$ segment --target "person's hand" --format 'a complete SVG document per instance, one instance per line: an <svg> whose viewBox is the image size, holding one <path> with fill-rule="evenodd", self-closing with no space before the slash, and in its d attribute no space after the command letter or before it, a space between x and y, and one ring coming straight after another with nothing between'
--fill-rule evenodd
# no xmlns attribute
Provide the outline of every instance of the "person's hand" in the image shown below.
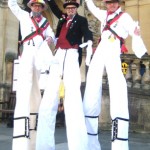
<svg viewBox="0 0 150 150"><path fill-rule="evenodd" d="M51 37L47 37L46 40L48 45L50 45L52 41L53 41Z"/></svg>
<svg viewBox="0 0 150 150"><path fill-rule="evenodd" d="M137 26L134 31L134 34L137 36L141 35L140 34L140 30Z"/></svg>
<svg viewBox="0 0 150 150"><path fill-rule="evenodd" d="M86 50L86 58L85 62L87 66L89 66L93 52L92 46L93 42L92 41L88 41L87 44L88 44Z"/></svg>
<svg viewBox="0 0 150 150"><path fill-rule="evenodd" d="M136 36L140 36L140 28L138 24L138 21L136 21L135 24L135 28L134 33Z"/></svg>
<svg viewBox="0 0 150 150"><path fill-rule="evenodd" d="M79 47L83 48L87 46L86 51L86 58L85 62L87 66L89 66L93 52L92 46L93 42L90 40L85 43L80 44Z"/></svg>

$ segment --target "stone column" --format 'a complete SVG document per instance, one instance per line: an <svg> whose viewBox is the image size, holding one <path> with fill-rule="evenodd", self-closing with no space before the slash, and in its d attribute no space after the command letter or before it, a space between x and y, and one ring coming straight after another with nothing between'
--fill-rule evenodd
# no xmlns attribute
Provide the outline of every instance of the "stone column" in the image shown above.
<svg viewBox="0 0 150 150"><path fill-rule="evenodd" d="M5 53L9 51L17 53L18 45L18 25L19 25L18 21L14 15L12 13L8 7L6 2L8 1L4 0L0 3L1 4L0 11L0 32L2 36L0 36L0 68L1 75L0 82L5 82Z"/></svg>
<svg viewBox="0 0 150 150"><path fill-rule="evenodd" d="M1 32L0 41L0 74L1 72L0 79L0 83L4 82L3 81L4 75L3 77L4 67L3 69L4 63L5 49L5 40L6 38L5 33L6 33L4 29L5 29L6 23L6 17L5 15L7 11L7 8L6 1L2 0L0 0L0 34Z"/></svg>
<svg viewBox="0 0 150 150"><path fill-rule="evenodd" d="M142 89L148 90L149 88L150 90L150 61L146 60L142 63L144 64L146 69L141 82L142 82Z"/></svg>
<svg viewBox="0 0 150 150"><path fill-rule="evenodd" d="M140 68L140 60L139 59L135 59L133 63L136 65L135 72L135 74L133 76L133 88L137 88L140 89L141 87L141 81Z"/></svg>
<svg viewBox="0 0 150 150"><path fill-rule="evenodd" d="M130 60L125 60L128 65L127 68L127 72L125 76L127 82L127 86L131 88L132 86L132 68L131 70L132 65L132 61Z"/></svg>
<svg viewBox="0 0 150 150"><path fill-rule="evenodd" d="M8 7L7 2L9 0L1 0L0 3L0 34L1 32L0 41L0 83L4 85L7 84L7 78L8 76L10 77L12 75L10 71L10 66L12 67L12 64L7 65L5 61L5 55L8 51L9 52L17 53L18 45L18 29L19 23L15 16L12 13ZM0 96L2 100L4 99L2 95L3 95L4 89L0 90ZM6 76L6 72L9 73L10 72L10 74L9 75L7 73L7 77Z"/></svg>

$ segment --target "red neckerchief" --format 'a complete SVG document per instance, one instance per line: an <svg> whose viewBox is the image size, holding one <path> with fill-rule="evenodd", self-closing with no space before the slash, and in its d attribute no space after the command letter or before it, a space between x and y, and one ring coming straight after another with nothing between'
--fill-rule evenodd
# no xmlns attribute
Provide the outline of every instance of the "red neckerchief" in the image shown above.
<svg viewBox="0 0 150 150"><path fill-rule="evenodd" d="M34 17L34 18L38 24L42 19L42 16L41 15L37 17Z"/></svg>
<svg viewBox="0 0 150 150"><path fill-rule="evenodd" d="M109 11L109 13L107 10L107 16L112 14L117 11L120 7L119 5L117 9L117 10L113 12Z"/></svg>
<svg viewBox="0 0 150 150"><path fill-rule="evenodd" d="M121 12L112 19L108 21L107 20L107 19L109 15L115 13L113 12L107 12L107 16L106 21L107 22L105 28L104 26L103 32L105 30L109 30L120 40L121 44L121 52L126 53L124 52L128 52L127 48L126 48L124 39L117 35L118 34L114 32L110 27L110 25L114 23L118 18L119 20L119 17L124 13L122 12Z"/></svg>

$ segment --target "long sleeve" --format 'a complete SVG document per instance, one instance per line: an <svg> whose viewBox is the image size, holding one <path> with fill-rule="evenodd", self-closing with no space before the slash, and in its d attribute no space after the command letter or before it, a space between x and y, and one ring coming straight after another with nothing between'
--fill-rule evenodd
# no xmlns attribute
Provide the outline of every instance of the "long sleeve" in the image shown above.
<svg viewBox="0 0 150 150"><path fill-rule="evenodd" d="M17 18L19 21L20 19L22 16L22 15L27 14L27 12L21 9L17 3L17 0L8 0L8 5L12 12Z"/></svg>
<svg viewBox="0 0 150 150"><path fill-rule="evenodd" d="M51 9L54 14L58 19L62 17L63 12L61 11L57 5L54 0L48 0L48 5L49 5Z"/></svg>
<svg viewBox="0 0 150 150"><path fill-rule="evenodd" d="M82 25L81 26L81 30L83 33L84 38L84 42L88 42L86 41L90 40L92 41L93 40L93 36L91 31L89 30L88 25L87 19L83 19Z"/></svg>
<svg viewBox="0 0 150 150"><path fill-rule="evenodd" d="M93 0L85 0L86 3L89 10L99 21L104 21L102 20L106 19L106 10L101 10L98 6L97 8L93 2Z"/></svg>

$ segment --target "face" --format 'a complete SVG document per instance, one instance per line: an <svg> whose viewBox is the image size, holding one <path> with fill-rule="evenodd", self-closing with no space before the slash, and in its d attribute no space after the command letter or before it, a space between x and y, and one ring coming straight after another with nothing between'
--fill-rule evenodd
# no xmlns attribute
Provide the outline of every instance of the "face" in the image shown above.
<svg viewBox="0 0 150 150"><path fill-rule="evenodd" d="M43 5L39 3L36 3L32 4L31 8L32 12L38 13L43 11Z"/></svg>
<svg viewBox="0 0 150 150"><path fill-rule="evenodd" d="M117 2L111 2L107 1L106 3L106 7L108 12L114 12L118 9L119 5L119 3Z"/></svg>
<svg viewBox="0 0 150 150"><path fill-rule="evenodd" d="M77 7L74 5L68 5L68 7L67 5L65 9L68 16L74 16L77 12Z"/></svg>

